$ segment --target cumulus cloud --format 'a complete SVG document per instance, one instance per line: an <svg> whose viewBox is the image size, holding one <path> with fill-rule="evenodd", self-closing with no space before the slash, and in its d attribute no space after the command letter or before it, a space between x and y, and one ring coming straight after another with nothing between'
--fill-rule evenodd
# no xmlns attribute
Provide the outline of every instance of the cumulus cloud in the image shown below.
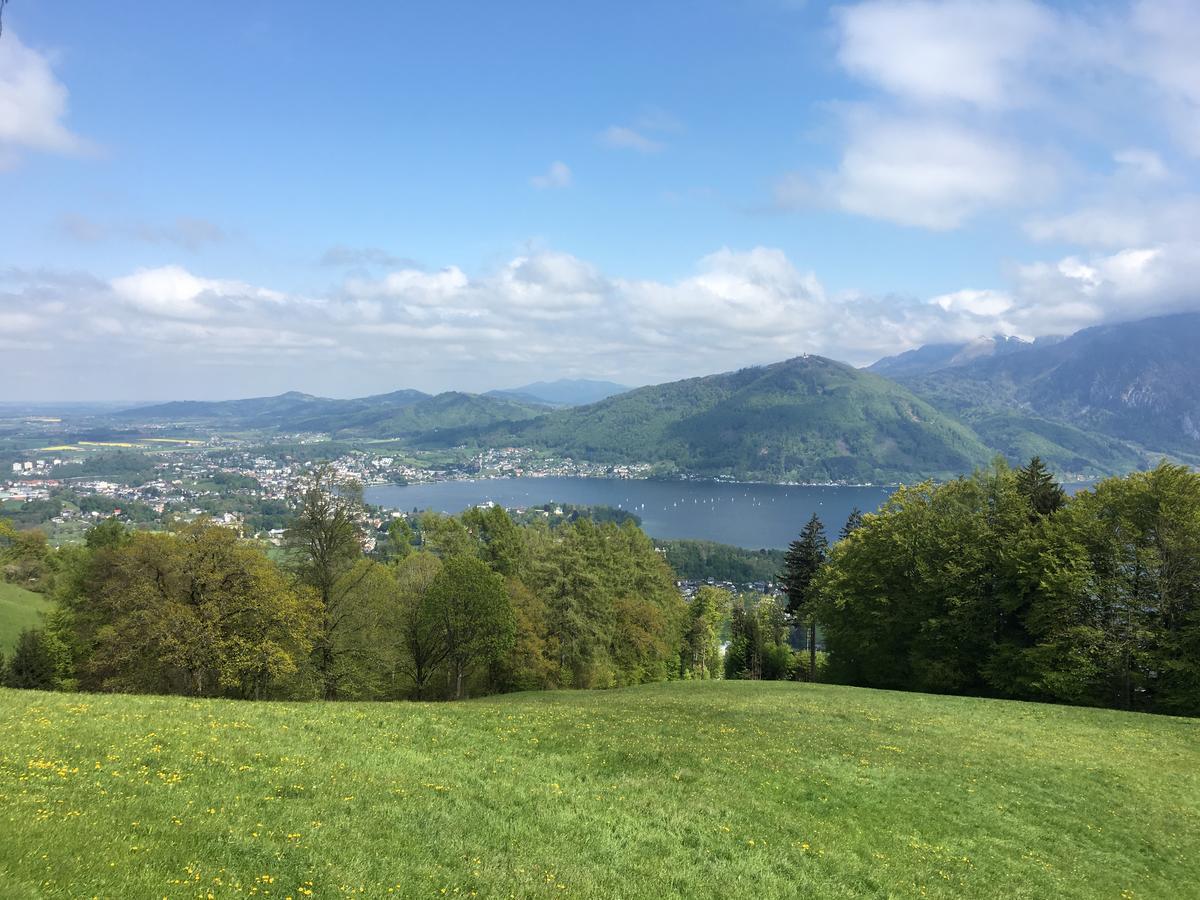
<svg viewBox="0 0 1200 900"><path fill-rule="evenodd" d="M1054 186L1077 181L1079 172L1094 171L1093 158L1107 149L1124 178L1148 183L1169 181L1172 176L1159 147L1097 146L1115 134L1172 132L1178 150L1200 156L1200 14L1191 0L1139 0L1082 14L1078 9L1041 0L865 0L833 10L838 62L845 72L870 90L853 108L835 104L846 130L839 165L829 172L795 172L775 182L776 205L787 209L826 204L857 214L938 231L958 227L987 211L1030 205L1046 207L1055 202ZM1043 212L1031 230L1043 235L1080 233L1065 217L1082 215L1082 202L1075 211ZM1140 235L1117 224L1119 211L1109 206L1096 230L1112 243ZM1097 89L1101 91L1106 117L1098 115Z"/></svg>
<svg viewBox="0 0 1200 900"><path fill-rule="evenodd" d="M1139 0L1133 4L1131 19L1119 60L1131 75L1148 79L1158 92L1163 102L1164 117L1182 145L1194 156L1200 156L1200 57L1195 50L1200 44L1200 15L1193 0Z"/></svg>
<svg viewBox="0 0 1200 900"><path fill-rule="evenodd" d="M939 231L956 228L987 210L1026 206L1053 193L1057 180L1053 169L1012 142L940 117L886 117L861 108L847 118L848 139L837 170L808 177L793 172L776 181L774 192L775 205L783 210L823 206L882 220Z"/></svg>
<svg viewBox="0 0 1200 900"><path fill-rule="evenodd" d="M113 279L110 286L116 298L144 312L159 316L187 319L206 319L235 308L264 303L277 306L287 299L282 293L252 286L239 281L203 278L194 275L176 264L157 268L140 269L129 275Z"/></svg>
<svg viewBox="0 0 1200 900"><path fill-rule="evenodd" d="M832 184L832 197L841 209L903 224L939 230L955 228L982 211L1022 203L1032 196L1041 196L1054 182L1052 173L1009 142L946 121L913 119L879 119L861 116L851 127L851 136Z"/></svg>
<svg viewBox="0 0 1200 900"><path fill-rule="evenodd" d="M1162 243L1015 265L1003 285L971 287L930 297L836 293L777 248L720 249L700 259L691 273L673 280L623 278L568 253L537 250L477 274L452 266L436 272L402 267L373 276L355 275L318 297L290 294L236 279L197 274L177 265L143 269L105 281L82 275L11 270L0 273L0 330L20 345L5 352L35 354L44 369L65 360L69 378L88 372L85 394L115 396L121 378L158 396L195 396L189 386L200 371L217 371L230 382L224 393L241 394L297 388L326 393L363 393L367 388L484 389L534 376L577 375L645 383L734 369L811 352L859 364L924 343L1004 333L1027 337L1067 333L1089 325L1196 308L1193 286L1200 278L1200 254L1194 244Z"/></svg>
<svg viewBox="0 0 1200 900"><path fill-rule="evenodd" d="M839 61L848 71L897 95L923 102L959 101L986 107L1005 107L1024 100L1030 89L1024 74L1039 44L1055 36L1056 18L1044 5L1024 0L871 0L836 11L836 20L840 30Z"/></svg>
<svg viewBox="0 0 1200 900"><path fill-rule="evenodd" d="M545 173L530 177L531 186L541 190L548 189L559 189L569 187L572 182L572 172L566 164L560 161L554 161Z"/></svg>
<svg viewBox="0 0 1200 900"><path fill-rule="evenodd" d="M16 164L23 152L36 151L73 155L88 153L93 149L89 142L73 133L64 122L67 112L68 91L55 75L47 57L22 43L17 35L10 28L0 42L0 168L7 168Z"/></svg>

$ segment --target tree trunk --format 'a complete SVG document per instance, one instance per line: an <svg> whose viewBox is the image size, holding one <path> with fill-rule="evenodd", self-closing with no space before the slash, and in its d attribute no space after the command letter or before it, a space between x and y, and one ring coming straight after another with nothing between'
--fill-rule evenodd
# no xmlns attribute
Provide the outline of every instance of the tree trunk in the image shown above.
<svg viewBox="0 0 1200 900"><path fill-rule="evenodd" d="M808 636L809 654L809 680L815 683L816 677L816 654L815 643L816 627L815 618L810 619Z"/></svg>

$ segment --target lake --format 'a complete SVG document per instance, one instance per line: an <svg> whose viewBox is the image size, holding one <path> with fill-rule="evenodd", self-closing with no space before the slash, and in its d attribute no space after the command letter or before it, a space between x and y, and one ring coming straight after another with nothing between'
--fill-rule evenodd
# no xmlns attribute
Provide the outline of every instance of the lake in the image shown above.
<svg viewBox="0 0 1200 900"><path fill-rule="evenodd" d="M561 477L489 479L406 485L372 485L365 488L365 499L372 504L409 511L415 508L454 514L489 500L506 508L536 506L550 502L583 505L605 505L628 510L641 518L643 529L653 537L705 539L754 549L787 547L814 512L821 518L831 538L837 535L853 508L872 512L891 494L892 488L851 486L797 486Z"/></svg>

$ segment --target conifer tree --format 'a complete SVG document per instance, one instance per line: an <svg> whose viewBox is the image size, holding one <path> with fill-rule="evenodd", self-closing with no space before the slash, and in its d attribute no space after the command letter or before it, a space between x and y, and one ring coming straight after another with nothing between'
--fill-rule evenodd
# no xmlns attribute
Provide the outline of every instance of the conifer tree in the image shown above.
<svg viewBox="0 0 1200 900"><path fill-rule="evenodd" d="M814 513L798 538L789 545L780 579L786 592L788 612L798 619L808 618L809 676L815 678L816 655L815 648L815 638L816 622L812 612L812 597L814 581L827 556L828 544L823 525L818 516Z"/></svg>
<svg viewBox="0 0 1200 900"><path fill-rule="evenodd" d="M1060 509L1066 502L1066 493L1056 481L1039 456L1034 456L1027 465L1018 469L1016 473L1016 488L1029 502L1036 516L1050 515Z"/></svg>
<svg viewBox="0 0 1200 900"><path fill-rule="evenodd" d="M8 687L24 689L51 690L56 687L56 668L54 658L48 646L43 631L35 629L25 629L20 635L12 658L5 673L5 682Z"/></svg>
<svg viewBox="0 0 1200 900"><path fill-rule="evenodd" d="M848 517L846 522L843 526L839 535L839 539L845 539L863 524L863 513L858 507L854 507Z"/></svg>

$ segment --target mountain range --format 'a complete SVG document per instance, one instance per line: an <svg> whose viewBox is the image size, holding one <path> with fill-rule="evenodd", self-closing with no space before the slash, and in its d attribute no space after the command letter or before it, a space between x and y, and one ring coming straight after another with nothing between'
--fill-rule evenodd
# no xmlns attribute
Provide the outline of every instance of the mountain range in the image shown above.
<svg viewBox="0 0 1200 900"><path fill-rule="evenodd" d="M1189 461L1200 460L1200 318L1200 313L1189 313L1088 328L1060 341L911 375L897 379L943 411L967 422L995 446L1002 446L990 432L1002 421L1006 429L1023 419L1031 432L1049 432L1045 424L1071 429L1095 439L1102 438L1159 453L1169 453Z"/></svg>
<svg viewBox="0 0 1200 900"><path fill-rule="evenodd" d="M486 395L528 403L559 407L578 406L598 402L608 397L628 391L630 388L613 382L582 379L561 379L551 382L541 381L511 389L489 391Z"/></svg>
<svg viewBox="0 0 1200 900"><path fill-rule="evenodd" d="M969 363L981 359L1004 356L1038 346L1045 346L1062 341L1061 337L1043 337L1031 342L1018 337L1005 335L995 335L990 337L980 337L968 342L928 344L893 356L886 357L867 367L869 371L891 378L919 375Z"/></svg>
<svg viewBox="0 0 1200 900"><path fill-rule="evenodd" d="M1200 312L1096 327L1066 337L1026 341L1002 335L966 343L929 345L878 362L864 370L810 354L765 366L627 390L611 382L562 381L482 394L451 392L433 395L410 390L340 401L300 393L225 402L174 402L125 412L125 421L207 422L248 428L328 433L337 438L395 438L416 446L529 446L596 462L651 462L659 472L740 479L873 482L949 477L966 472L998 453L1016 462L1038 454L1064 477L1090 477L1140 468L1163 454L1200 463L1200 361Z"/></svg>

